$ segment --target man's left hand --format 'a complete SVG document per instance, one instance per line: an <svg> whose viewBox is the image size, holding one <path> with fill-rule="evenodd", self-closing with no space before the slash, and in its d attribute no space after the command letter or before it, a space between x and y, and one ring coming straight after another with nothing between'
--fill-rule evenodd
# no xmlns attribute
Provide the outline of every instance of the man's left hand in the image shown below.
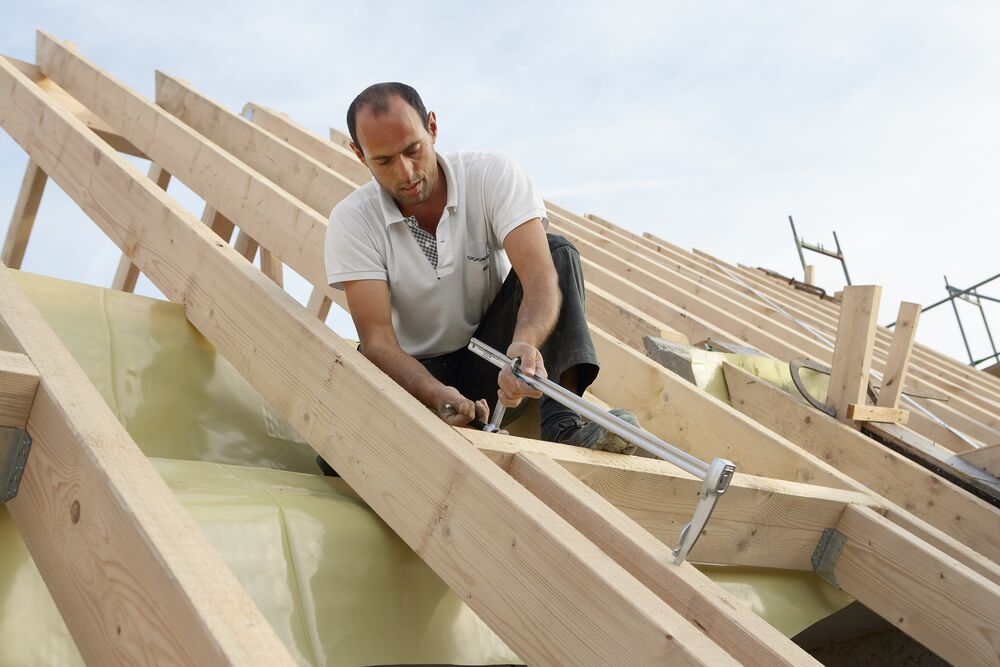
<svg viewBox="0 0 1000 667"><path fill-rule="evenodd" d="M542 394L516 378L509 365L501 370L498 379L499 388L498 393L500 403L509 408L517 407L524 398L539 398ZM538 349L528 343L520 342L513 342L506 351L507 356L520 358L520 370L524 375L548 378L542 357Z"/></svg>

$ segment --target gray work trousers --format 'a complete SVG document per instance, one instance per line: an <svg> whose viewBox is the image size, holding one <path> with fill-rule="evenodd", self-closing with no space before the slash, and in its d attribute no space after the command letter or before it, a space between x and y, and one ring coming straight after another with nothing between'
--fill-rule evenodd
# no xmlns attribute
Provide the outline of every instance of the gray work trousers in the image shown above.
<svg viewBox="0 0 1000 667"><path fill-rule="evenodd" d="M560 311L555 327L540 349L549 379L557 383L563 373L574 366L578 367L578 390L581 395L596 378L599 368L597 356L584 315L584 284L578 250L563 236L547 234L548 242L562 296ZM485 399L493 411L497 405L498 368L464 348L420 361L434 377L446 385L454 387L467 398L474 400ZM512 341L523 293L521 282L512 269L473 336L503 353ZM540 407L541 438L550 441L566 419L576 417L575 413L553 400L542 396ZM526 408L527 400L505 414L504 424L513 421Z"/></svg>

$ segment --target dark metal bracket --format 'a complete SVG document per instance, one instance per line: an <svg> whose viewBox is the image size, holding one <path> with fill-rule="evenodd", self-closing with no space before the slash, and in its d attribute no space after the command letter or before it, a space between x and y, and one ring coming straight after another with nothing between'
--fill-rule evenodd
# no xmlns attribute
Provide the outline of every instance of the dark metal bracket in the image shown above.
<svg viewBox="0 0 1000 667"><path fill-rule="evenodd" d="M26 430L22 428L8 427L0 427L0 503L5 503L17 495L20 483L26 464L32 441Z"/></svg>

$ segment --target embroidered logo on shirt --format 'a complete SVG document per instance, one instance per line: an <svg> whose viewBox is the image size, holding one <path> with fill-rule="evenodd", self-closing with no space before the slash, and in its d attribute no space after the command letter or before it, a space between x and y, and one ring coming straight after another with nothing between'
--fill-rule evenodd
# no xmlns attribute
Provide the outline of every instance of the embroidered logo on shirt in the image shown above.
<svg viewBox="0 0 1000 667"><path fill-rule="evenodd" d="M481 257L477 257L470 255L466 256L467 260L480 263L488 260L490 253L490 248L488 240L485 249L485 255Z"/></svg>

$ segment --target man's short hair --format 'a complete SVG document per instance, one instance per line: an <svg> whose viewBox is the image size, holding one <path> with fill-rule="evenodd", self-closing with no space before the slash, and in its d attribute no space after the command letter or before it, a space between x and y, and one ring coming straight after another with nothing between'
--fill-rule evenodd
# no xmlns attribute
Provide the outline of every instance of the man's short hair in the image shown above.
<svg viewBox="0 0 1000 667"><path fill-rule="evenodd" d="M396 95L401 98L417 112L425 129L428 129L428 113L417 91L409 85L397 82L384 82L374 84L366 88L353 100L347 112L347 126L352 140L360 149L361 145L358 139L356 129L356 116L362 110L368 108L376 115L388 112L390 99Z"/></svg>

